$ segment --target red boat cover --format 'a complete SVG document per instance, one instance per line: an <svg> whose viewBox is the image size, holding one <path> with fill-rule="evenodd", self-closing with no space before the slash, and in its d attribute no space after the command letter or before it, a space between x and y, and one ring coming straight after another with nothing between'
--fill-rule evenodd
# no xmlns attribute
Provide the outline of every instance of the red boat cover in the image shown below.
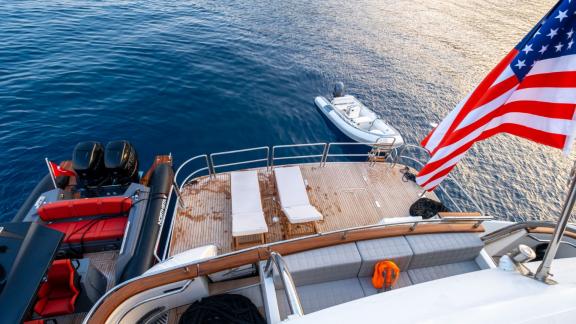
<svg viewBox="0 0 576 324"><path fill-rule="evenodd" d="M77 218L100 215L122 215L127 213L130 209L132 205L132 200L128 197L104 197L102 198L91 198L68 200L64 200L48 203L40 207L37 211L40 217L44 221L50 221L73 218Z"/></svg>
<svg viewBox="0 0 576 324"><path fill-rule="evenodd" d="M75 243L95 241L119 239L123 237L125 228L127 223L128 217L117 217L113 218L93 219L73 222L63 222L47 224L48 227L59 231L65 234L64 243Z"/></svg>
<svg viewBox="0 0 576 324"><path fill-rule="evenodd" d="M79 295L79 291L75 284L75 270L72 265L70 259L55 260L47 273L47 281L42 284L37 295L38 298L33 310L42 317L46 317L55 316L73 313L75 308L75 301Z"/></svg>

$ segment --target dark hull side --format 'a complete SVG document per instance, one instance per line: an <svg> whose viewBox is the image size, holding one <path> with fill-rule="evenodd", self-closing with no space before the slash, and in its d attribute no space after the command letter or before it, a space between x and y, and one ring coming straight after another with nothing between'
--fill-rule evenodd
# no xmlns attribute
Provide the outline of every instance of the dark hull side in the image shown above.
<svg viewBox="0 0 576 324"><path fill-rule="evenodd" d="M54 189L54 186L51 178L49 174L46 175L37 185L20 208L15 216L12 220L12 222L22 222L25 217L39 197L43 193L49 190Z"/></svg>
<svg viewBox="0 0 576 324"><path fill-rule="evenodd" d="M172 168L169 164L160 164L155 169L150 179L150 194L144 221L136 244L137 248L134 254L122 272L116 274L117 283L119 283L140 275L150 268L154 263L154 250L156 246L156 239L160 232L162 220L161 218L165 216L169 203L168 199L173 182L174 172Z"/></svg>

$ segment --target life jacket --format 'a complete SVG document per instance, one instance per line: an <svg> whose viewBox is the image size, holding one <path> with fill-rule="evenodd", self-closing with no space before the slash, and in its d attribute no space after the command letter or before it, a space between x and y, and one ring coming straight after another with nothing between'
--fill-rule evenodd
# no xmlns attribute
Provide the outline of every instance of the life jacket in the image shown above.
<svg viewBox="0 0 576 324"><path fill-rule="evenodd" d="M372 279L372 284L376 289L380 289L389 290L397 281L399 279L400 271L399 267L392 261L385 260L387 261L381 261L377 263L374 268L374 273Z"/></svg>

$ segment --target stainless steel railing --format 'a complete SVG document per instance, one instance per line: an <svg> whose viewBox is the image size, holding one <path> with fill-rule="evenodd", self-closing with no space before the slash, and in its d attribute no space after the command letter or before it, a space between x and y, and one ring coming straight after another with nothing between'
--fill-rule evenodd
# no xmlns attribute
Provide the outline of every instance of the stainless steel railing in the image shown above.
<svg viewBox="0 0 576 324"><path fill-rule="evenodd" d="M524 222L512 223L509 225L482 236L481 239L487 244L491 243L520 230L527 230L531 228L536 228L540 227L554 229L557 223L549 221L522 221ZM566 229L566 231L571 233L576 234L576 224L570 224Z"/></svg>
<svg viewBox="0 0 576 324"><path fill-rule="evenodd" d="M230 167L249 164L253 164L261 162L266 162L266 166L268 169L269 165L270 148L267 146L260 147L250 148L245 149L213 153L209 155L210 163L212 170L212 175L216 174L218 168ZM216 164L214 161L214 157L221 156L226 156L235 155L247 152L266 152L265 158L260 158L248 160L242 160L235 162L220 164Z"/></svg>
<svg viewBox="0 0 576 324"><path fill-rule="evenodd" d="M310 159L317 159L321 166L325 166L330 158L355 157L369 157L374 154L370 152L376 151L382 156L393 150L395 139L391 138L389 142L369 143L346 142L330 143L314 143L266 146L229 151L207 154L197 155L183 162L177 170L175 174L175 179L176 185L180 188L193 179L202 172L205 172L212 177L217 174L219 169L226 168L230 168L252 164L261 163L268 168L275 166L279 161ZM250 159L224 163L218 163L217 158L236 156L245 153L253 152L263 154L259 157ZM337 147L348 147L350 146L364 146L370 149L365 153L333 153L333 149ZM283 150L305 148L317 147L319 152L310 154L301 154L295 153L289 154L280 154ZM193 169L181 182L180 179L184 169L190 166L194 162L203 162L200 167Z"/></svg>
<svg viewBox="0 0 576 324"><path fill-rule="evenodd" d="M210 162L208 156L209 155L203 154L202 155L198 155L189 159L182 163L175 173L174 178L176 184L178 184L178 177L183 168L190 164L191 162L202 159L202 157L205 161L205 167L199 168L195 170L186 177L181 183L180 187L188 182L194 175L198 174L203 171L207 171L210 175L212 174L212 170L210 167Z"/></svg>
<svg viewBox="0 0 576 324"><path fill-rule="evenodd" d="M265 275L270 278L273 274L273 270L272 265L275 265L282 283L287 299L291 314L293 315L300 316L304 315L303 309L292 277L284 260L280 254L276 252L271 252L264 269Z"/></svg>
<svg viewBox="0 0 576 324"><path fill-rule="evenodd" d="M395 142L395 138L391 138L392 141L389 143L375 143L377 144L354 142L342 142L328 143L323 161L322 166L325 166L329 158L334 157L374 157L383 156L380 154L388 154L393 148ZM331 149L338 146L342 146L346 147L355 146L370 146L371 150L365 153L345 153L341 154L335 153L331 153Z"/></svg>
<svg viewBox="0 0 576 324"><path fill-rule="evenodd" d="M121 323L125 322L125 318L127 314L138 307L147 303L155 301L164 298L182 293L183 292L188 288L193 281L194 280L186 280L184 284L180 288L170 289L166 291L161 294L157 295L154 296L141 301L131 306L128 310L124 312L124 314L120 320L119 323ZM145 322L148 323L153 323L151 322Z"/></svg>
<svg viewBox="0 0 576 324"><path fill-rule="evenodd" d="M322 165L326 155L327 143L308 143L306 144L299 144L281 145L277 145L272 147L272 153L270 166L273 167L277 161L293 160L304 159L313 159L320 158L320 165ZM304 147L321 147L321 154L312 154L286 155L278 156L278 151L286 150L287 149L301 148Z"/></svg>

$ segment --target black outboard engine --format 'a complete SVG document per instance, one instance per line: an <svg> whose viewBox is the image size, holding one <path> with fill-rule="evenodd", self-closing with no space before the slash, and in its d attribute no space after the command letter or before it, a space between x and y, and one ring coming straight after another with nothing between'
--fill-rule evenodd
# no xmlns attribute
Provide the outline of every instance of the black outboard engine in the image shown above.
<svg viewBox="0 0 576 324"><path fill-rule="evenodd" d="M344 82L338 82L334 85L333 96L335 98L344 96L345 87L343 83Z"/></svg>
<svg viewBox="0 0 576 324"><path fill-rule="evenodd" d="M139 181L138 176L138 160L136 151L132 145L127 141L121 140L123 141L116 141L108 142L105 149L105 166L108 171L112 185L125 185Z"/></svg>
<svg viewBox="0 0 576 324"><path fill-rule="evenodd" d="M106 182L106 171L104 165L104 150L102 144L98 142L88 141L78 143L74 149L72 161L72 166L78 176L77 179L79 187L98 187L102 185Z"/></svg>

